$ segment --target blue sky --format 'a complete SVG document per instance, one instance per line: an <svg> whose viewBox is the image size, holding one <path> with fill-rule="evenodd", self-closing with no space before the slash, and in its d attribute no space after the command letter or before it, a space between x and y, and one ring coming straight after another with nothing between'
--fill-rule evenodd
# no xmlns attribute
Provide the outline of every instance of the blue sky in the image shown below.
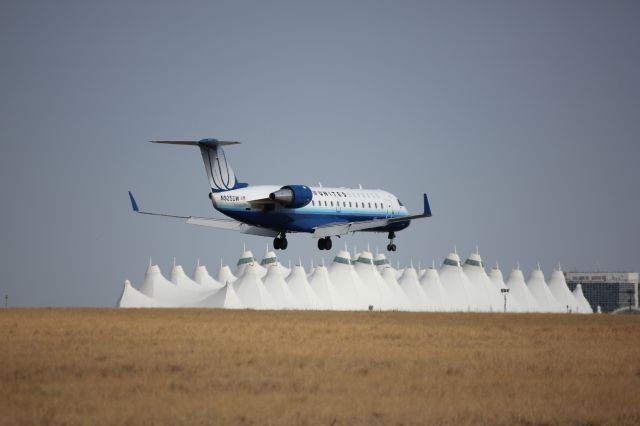
<svg viewBox="0 0 640 426"><path fill-rule="evenodd" d="M189 272L198 258L214 272L221 259L234 264L245 243L260 258L271 240L190 226L178 221L132 215L126 191L132 189L145 209L220 218L207 201L207 181L197 149L151 145L148 140L218 138L244 142L226 151L240 179L252 183L358 186L386 189L399 196L411 211L420 210L422 192L429 192L434 218L414 224L399 235L393 261L439 263L455 244L463 258L478 245L485 260L510 269L517 261L528 271L539 261L548 273L557 261L566 269L638 270L640 263L638 212L640 133L640 5L633 1L344 2L179 2L5 1L0 7L1 87L0 109L2 152L0 159L0 265L3 275L0 290L16 306L113 306L125 277L139 285L150 255L168 275L174 255ZM280 259L330 260L334 253L318 252L309 236L295 235ZM350 247L385 248L385 234L346 237Z"/></svg>

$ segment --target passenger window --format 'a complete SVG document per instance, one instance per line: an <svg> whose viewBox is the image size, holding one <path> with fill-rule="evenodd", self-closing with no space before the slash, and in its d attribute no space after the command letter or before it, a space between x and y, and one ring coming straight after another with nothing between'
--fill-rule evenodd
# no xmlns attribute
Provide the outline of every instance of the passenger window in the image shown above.
<svg viewBox="0 0 640 426"><path fill-rule="evenodd" d="M371 208L371 204L369 201L368 206L370 208Z"/></svg>
<svg viewBox="0 0 640 426"><path fill-rule="evenodd" d="M350 200L349 205L349 207L352 207L352 203Z"/></svg>
<svg viewBox="0 0 640 426"><path fill-rule="evenodd" d="M330 202L332 207L333 207L333 201Z"/></svg>

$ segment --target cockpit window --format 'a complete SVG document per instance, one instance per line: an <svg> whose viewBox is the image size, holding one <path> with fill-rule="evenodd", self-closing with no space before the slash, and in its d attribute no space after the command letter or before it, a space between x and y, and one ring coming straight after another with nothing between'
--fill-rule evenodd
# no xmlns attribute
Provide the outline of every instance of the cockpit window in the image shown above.
<svg viewBox="0 0 640 426"><path fill-rule="evenodd" d="M404 206L404 204L400 201L402 200L397 199L398 202L400 206Z"/></svg>

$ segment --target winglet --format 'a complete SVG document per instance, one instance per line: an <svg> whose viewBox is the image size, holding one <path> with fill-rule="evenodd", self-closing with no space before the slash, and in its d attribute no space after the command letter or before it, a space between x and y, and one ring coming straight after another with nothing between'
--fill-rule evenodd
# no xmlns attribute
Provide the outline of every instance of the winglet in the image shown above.
<svg viewBox="0 0 640 426"><path fill-rule="evenodd" d="M136 201L131 191L128 191L129 196L133 211L135 212L139 212L139 209Z"/></svg>
<svg viewBox="0 0 640 426"><path fill-rule="evenodd" d="M424 213L423 213L425 217L431 217L432 215L432 214L428 199L426 192L424 195L423 193L424 199Z"/></svg>

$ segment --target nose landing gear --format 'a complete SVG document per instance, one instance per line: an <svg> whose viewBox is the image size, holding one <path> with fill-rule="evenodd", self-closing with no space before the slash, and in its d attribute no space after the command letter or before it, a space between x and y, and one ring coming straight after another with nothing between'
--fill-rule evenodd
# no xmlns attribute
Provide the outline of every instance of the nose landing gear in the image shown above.
<svg viewBox="0 0 640 426"><path fill-rule="evenodd" d="M274 239L273 244L274 249L278 250L279 249L286 250L287 246L288 246L288 242L286 238L286 234L284 232L280 234Z"/></svg>
<svg viewBox="0 0 640 426"><path fill-rule="evenodd" d="M397 247L396 246L394 242L394 240L396 236L394 232L392 231L390 231L388 237L390 241L388 245L387 246L387 250L391 252L395 252Z"/></svg>
<svg viewBox="0 0 640 426"><path fill-rule="evenodd" d="M332 242L329 236L324 238L320 238L318 241L318 249L323 250L331 250L332 246Z"/></svg>

